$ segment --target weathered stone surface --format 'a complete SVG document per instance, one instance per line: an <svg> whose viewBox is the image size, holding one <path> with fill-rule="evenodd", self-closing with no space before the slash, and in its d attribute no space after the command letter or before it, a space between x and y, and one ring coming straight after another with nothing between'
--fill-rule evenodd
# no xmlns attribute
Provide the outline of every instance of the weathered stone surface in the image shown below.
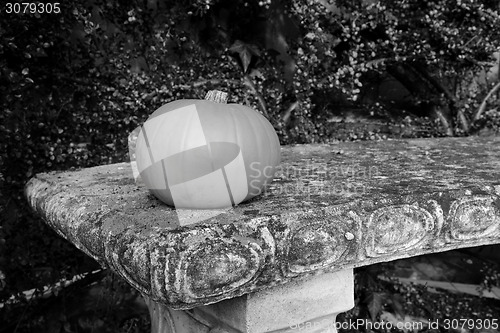
<svg viewBox="0 0 500 333"><path fill-rule="evenodd" d="M103 166L76 171L39 174L26 185L26 195L33 208L60 234L103 265L110 267L150 298L175 309L186 309L227 299L322 272L340 270L406 257L458 248L500 243L500 138L445 138L283 147L281 165L273 182L264 193L252 200L194 225L179 227L175 210L159 202L140 184L134 184L131 168L127 163Z"/></svg>

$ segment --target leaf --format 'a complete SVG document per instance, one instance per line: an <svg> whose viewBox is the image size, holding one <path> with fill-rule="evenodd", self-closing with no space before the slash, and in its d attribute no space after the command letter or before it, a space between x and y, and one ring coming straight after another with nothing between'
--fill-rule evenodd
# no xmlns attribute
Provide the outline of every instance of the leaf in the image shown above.
<svg viewBox="0 0 500 333"><path fill-rule="evenodd" d="M397 315L401 317L404 317L405 315L403 304L404 303L404 299L402 295L400 294L393 294L390 298L390 302L392 305L392 307L396 314Z"/></svg>
<svg viewBox="0 0 500 333"><path fill-rule="evenodd" d="M239 59L240 59L243 71L246 73L251 62L253 57L257 57L260 56L260 52L255 45L245 43L237 39L229 49L230 52L238 54Z"/></svg>
<svg viewBox="0 0 500 333"><path fill-rule="evenodd" d="M382 308L382 306L387 299L388 295L386 293L380 292L370 292L367 297L366 300L367 305L370 316L372 321L375 321L377 316L380 312Z"/></svg>

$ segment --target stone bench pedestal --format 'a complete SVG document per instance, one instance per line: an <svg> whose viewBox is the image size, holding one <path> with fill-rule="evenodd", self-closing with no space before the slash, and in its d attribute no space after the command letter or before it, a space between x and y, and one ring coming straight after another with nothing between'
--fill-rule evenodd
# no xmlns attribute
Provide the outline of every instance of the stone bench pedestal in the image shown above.
<svg viewBox="0 0 500 333"><path fill-rule="evenodd" d="M216 303L187 310L173 310L146 297L146 302L150 310L153 326L152 333L245 333L268 332L284 333L299 332L303 333L324 332L338 332L335 328L335 321L337 314L350 310L354 305L354 285L352 269L313 276L303 280L296 281Z"/></svg>
<svg viewBox="0 0 500 333"><path fill-rule="evenodd" d="M221 332L334 332L336 314L353 307L353 268L408 257L460 248L500 243L500 138L474 138L470 137L288 146L282 148L282 162L274 180L264 193L250 201L220 212L180 212L159 202L143 185L135 183L130 165L126 163L102 166L75 171L38 174L26 185L26 195L30 204L55 231L101 264L117 273L145 296L151 312L154 333Z"/></svg>

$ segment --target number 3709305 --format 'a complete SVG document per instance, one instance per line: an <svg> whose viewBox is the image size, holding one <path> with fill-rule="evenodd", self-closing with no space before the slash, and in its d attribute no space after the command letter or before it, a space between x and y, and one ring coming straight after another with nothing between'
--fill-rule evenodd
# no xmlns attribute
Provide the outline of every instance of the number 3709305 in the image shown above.
<svg viewBox="0 0 500 333"><path fill-rule="evenodd" d="M57 14L61 13L60 3L50 3L28 2L23 2L19 3L6 3L4 9L5 12L9 14Z"/></svg>

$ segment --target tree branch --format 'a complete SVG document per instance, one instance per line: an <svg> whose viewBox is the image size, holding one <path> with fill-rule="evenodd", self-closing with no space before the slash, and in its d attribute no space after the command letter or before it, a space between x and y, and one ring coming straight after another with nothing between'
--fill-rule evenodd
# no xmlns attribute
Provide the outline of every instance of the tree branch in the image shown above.
<svg viewBox="0 0 500 333"><path fill-rule="evenodd" d="M298 107L299 103L300 102L296 101L291 104L290 105L284 113L282 117L283 122L286 124L288 123L291 115L294 110Z"/></svg>
<svg viewBox="0 0 500 333"><path fill-rule="evenodd" d="M452 119L447 112L443 112L447 109L456 110L457 98L435 78L428 73L424 69L412 64L406 64L398 63L387 67L388 72L415 96L426 99L431 105L434 116L439 120L447 135L453 135ZM446 104L443 97L446 97ZM432 90L437 90L437 93Z"/></svg>
<svg viewBox="0 0 500 333"><path fill-rule="evenodd" d="M452 102L454 104L458 102L458 100L456 96L448 89L437 79L433 76L426 70L420 66L416 65L411 65L419 74L422 78L424 80L434 87L440 92L444 94L448 100Z"/></svg>
<svg viewBox="0 0 500 333"><path fill-rule="evenodd" d="M480 118L486 107L488 99L495 93L500 89L500 82L499 82L491 89L483 100L474 117L473 120L476 121Z"/></svg>
<svg viewBox="0 0 500 333"><path fill-rule="evenodd" d="M259 102L262 112L265 117L269 119L269 115L268 115L266 103L263 97L257 90L255 86L250 78L248 74L247 73L244 77L244 82L247 87L252 91L257 98Z"/></svg>

